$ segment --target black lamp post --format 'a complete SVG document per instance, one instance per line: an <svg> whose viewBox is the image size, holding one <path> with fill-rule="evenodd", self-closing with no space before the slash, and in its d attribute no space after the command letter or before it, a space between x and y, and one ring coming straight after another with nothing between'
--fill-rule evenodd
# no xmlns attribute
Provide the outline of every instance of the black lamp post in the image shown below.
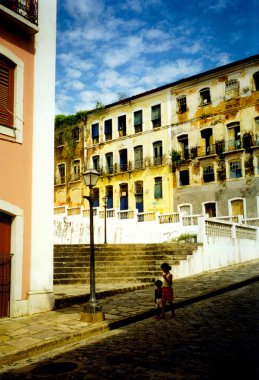
<svg viewBox="0 0 259 380"><path fill-rule="evenodd" d="M90 299L86 304L82 306L81 315L81 321L88 322L98 322L104 320L104 315L102 312L102 308L99 304L96 299L95 290L95 265L94 242L94 236L93 213L93 205L94 199L93 192L93 188L96 184L99 176L99 174L96 170L92 169L87 169L83 175L85 184L89 189L89 196L82 196L89 201L90 209Z"/></svg>
<svg viewBox="0 0 259 380"><path fill-rule="evenodd" d="M107 227L106 229L107 225L107 206L108 198L109 197L105 196L102 198L104 205L104 244L107 244Z"/></svg>

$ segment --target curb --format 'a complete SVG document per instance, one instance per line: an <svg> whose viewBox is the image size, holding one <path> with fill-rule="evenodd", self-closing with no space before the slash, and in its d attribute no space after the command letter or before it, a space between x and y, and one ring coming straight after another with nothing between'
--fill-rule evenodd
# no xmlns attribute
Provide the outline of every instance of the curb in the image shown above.
<svg viewBox="0 0 259 380"><path fill-rule="evenodd" d="M77 333L69 334L65 334L57 338L50 339L49 341L43 342L29 348L7 355L0 359L0 365L9 364L12 362L28 358L31 356L37 355L45 352L51 349L59 348L66 345L85 339L91 336L96 335L122 327L145 319L156 315L156 309L152 308L144 312L142 312L132 316L109 322L104 321L92 326L86 326L85 330ZM206 299L214 297L225 293L251 284L259 280L259 276L255 276L255 277L242 281L196 296L180 301L174 303L175 309L181 308ZM131 290L141 289L144 287L141 286ZM112 293L116 294L118 293L115 289ZM99 295L100 295L107 292L100 292Z"/></svg>
<svg viewBox="0 0 259 380"><path fill-rule="evenodd" d="M79 304L86 303L90 298L90 294L80 294L82 295L77 295L61 297L56 297L55 300L54 305L54 309L52 310L58 310L67 307L71 306L74 304ZM119 294L132 292L132 291L144 289L148 287L152 286L152 282L147 284L131 286L123 288L110 290L107 290L96 292L96 300L101 299L113 296Z"/></svg>

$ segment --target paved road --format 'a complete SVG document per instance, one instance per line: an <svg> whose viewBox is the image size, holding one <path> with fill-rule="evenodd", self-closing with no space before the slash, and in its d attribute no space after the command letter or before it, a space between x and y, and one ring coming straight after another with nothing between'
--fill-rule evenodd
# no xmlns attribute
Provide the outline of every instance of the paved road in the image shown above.
<svg viewBox="0 0 259 380"><path fill-rule="evenodd" d="M71 352L63 348L13 365L16 369L11 372L0 375L1 379L20 379L24 380L53 379L85 380L90 379L106 380L111 379L124 380L202 379L259 380L259 332L258 328L259 312L259 282L250 285L201 302L176 310L176 319L157 321L151 318L88 339L70 346ZM17 368L23 364L31 365L23 368Z"/></svg>

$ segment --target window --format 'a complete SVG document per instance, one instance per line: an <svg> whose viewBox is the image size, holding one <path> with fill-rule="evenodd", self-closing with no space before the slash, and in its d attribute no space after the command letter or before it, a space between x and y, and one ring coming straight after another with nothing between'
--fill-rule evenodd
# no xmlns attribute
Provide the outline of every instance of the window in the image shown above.
<svg viewBox="0 0 259 380"><path fill-rule="evenodd" d="M93 144L95 144L99 142L99 123L94 123L96 124L92 124L92 136Z"/></svg>
<svg viewBox="0 0 259 380"><path fill-rule="evenodd" d="M200 95L200 106L203 106L208 104L211 103L210 90L209 88L205 88L201 89L199 93Z"/></svg>
<svg viewBox="0 0 259 380"><path fill-rule="evenodd" d="M229 163L229 178L238 178L242 177L241 161L233 161Z"/></svg>
<svg viewBox="0 0 259 380"><path fill-rule="evenodd" d="M108 174L112 174L113 172L113 153L108 153L105 155L106 161L106 171Z"/></svg>
<svg viewBox="0 0 259 380"><path fill-rule="evenodd" d="M259 91L259 71L253 74L254 86L255 91Z"/></svg>
<svg viewBox="0 0 259 380"><path fill-rule="evenodd" d="M155 180L154 191L154 198L157 199L162 198L162 177L157 177L153 180Z"/></svg>
<svg viewBox="0 0 259 380"><path fill-rule="evenodd" d="M93 207L99 207L99 188L93 188Z"/></svg>
<svg viewBox="0 0 259 380"><path fill-rule="evenodd" d="M154 162L154 166L161 165L162 163L163 154L162 145L162 141L158 141L153 144L153 148Z"/></svg>
<svg viewBox="0 0 259 380"><path fill-rule="evenodd" d="M239 122L232 122L234 123L230 123L227 125L228 133L228 140L226 145L228 151L233 150L240 149L241 147L240 130L240 126Z"/></svg>
<svg viewBox="0 0 259 380"><path fill-rule="evenodd" d="M72 139L75 141L79 141L80 139L80 131L79 127L75 127L72 131Z"/></svg>
<svg viewBox="0 0 259 380"><path fill-rule="evenodd" d="M93 169L97 170L98 172L100 169L100 157L98 156L94 156L92 157L93 163Z"/></svg>
<svg viewBox="0 0 259 380"><path fill-rule="evenodd" d="M72 162L72 176L71 180L74 181L75 181L80 179L81 169L80 161L81 160L77 159Z"/></svg>
<svg viewBox="0 0 259 380"><path fill-rule="evenodd" d="M111 186L107 186L106 188L107 204L107 209L109 209L113 208L113 187Z"/></svg>
<svg viewBox="0 0 259 380"><path fill-rule="evenodd" d="M208 214L209 218L214 217L216 217L216 203L214 202L206 202L208 203L204 203L204 213L207 214Z"/></svg>
<svg viewBox="0 0 259 380"><path fill-rule="evenodd" d="M178 97L177 100L177 113L183 113L187 111L187 104L186 99L187 99L185 95Z"/></svg>
<svg viewBox="0 0 259 380"><path fill-rule="evenodd" d="M185 186L190 184L189 179L189 171L188 169L186 170L181 170L179 173L179 185L181 186Z"/></svg>
<svg viewBox="0 0 259 380"><path fill-rule="evenodd" d="M121 172L126 171L127 171L127 149L124 149L119 151L120 161L120 170Z"/></svg>
<svg viewBox="0 0 259 380"><path fill-rule="evenodd" d="M57 146L63 146L64 144L64 132L60 132L59 134L58 132L57 141Z"/></svg>
<svg viewBox="0 0 259 380"><path fill-rule="evenodd" d="M143 146L138 146L134 148L134 168L136 169L143 168Z"/></svg>
<svg viewBox="0 0 259 380"><path fill-rule="evenodd" d="M142 125L143 121L142 110L134 112L134 125L135 133L142 132Z"/></svg>
<svg viewBox="0 0 259 380"><path fill-rule="evenodd" d="M212 165L207 165L209 166L204 166L203 169L203 181L206 182L211 182L215 180L214 173L214 169Z"/></svg>
<svg viewBox="0 0 259 380"><path fill-rule="evenodd" d="M153 128L156 128L161 126L161 105L156 105L151 107L151 118L153 126Z"/></svg>
<svg viewBox="0 0 259 380"><path fill-rule="evenodd" d="M126 136L126 115L123 115L118 117L118 127L119 135L120 137L125 136Z"/></svg>
<svg viewBox="0 0 259 380"><path fill-rule="evenodd" d="M259 117L257 117L253 120L255 120L255 145L258 146L259 146Z"/></svg>
<svg viewBox="0 0 259 380"><path fill-rule="evenodd" d="M230 80L225 83L225 96L227 100L235 97L239 96L239 85L238 80L234 79Z"/></svg>
<svg viewBox="0 0 259 380"><path fill-rule="evenodd" d="M112 139L112 119L108 119L110 120L105 120L104 124L104 128L105 140L107 141Z"/></svg>
<svg viewBox="0 0 259 380"><path fill-rule="evenodd" d="M0 55L0 124L9 127L13 127L14 122L13 118L14 108L14 73L15 65L11 61L4 57L5 56Z"/></svg>
<svg viewBox="0 0 259 380"><path fill-rule="evenodd" d="M179 136L178 135L177 139L180 146L181 153L181 157L182 159L186 159L190 158L190 155L188 141L188 135L186 134L183 135Z"/></svg>
<svg viewBox="0 0 259 380"><path fill-rule="evenodd" d="M243 199L235 199L230 201L231 212L231 216L235 216L242 215L244 218L244 203Z"/></svg>
<svg viewBox="0 0 259 380"><path fill-rule="evenodd" d="M57 182L55 183L60 184L64 184L65 182L65 164L61 163L63 164L59 164L57 168Z"/></svg>
<svg viewBox="0 0 259 380"><path fill-rule="evenodd" d="M211 144L212 140L212 136L213 132L212 128L206 128L201 131L201 137L203 140L203 146L199 147L199 155L205 156L206 155L210 155L215 153L214 145Z"/></svg>

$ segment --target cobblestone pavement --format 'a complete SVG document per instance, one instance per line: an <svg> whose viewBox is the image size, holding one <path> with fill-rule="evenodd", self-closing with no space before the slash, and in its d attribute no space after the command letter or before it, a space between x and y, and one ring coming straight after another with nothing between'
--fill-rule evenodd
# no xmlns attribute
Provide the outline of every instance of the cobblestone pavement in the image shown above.
<svg viewBox="0 0 259 380"><path fill-rule="evenodd" d="M258 325L259 311L259 281L250 285L177 309L176 318L157 321L154 317L96 336L70 346L69 351L67 347L18 363L26 366L1 375L1 379L8 380L66 379L75 380L86 379L98 380L102 379L133 380L195 379L222 380L226 379L259 380L259 363L258 359L259 335ZM12 366L17 367L17 363Z"/></svg>
<svg viewBox="0 0 259 380"><path fill-rule="evenodd" d="M103 334L107 331L144 319L154 314L154 287L150 286L147 288L114 295L100 300L106 318L104 322L90 324L80 321L80 304L58 310L19 318L8 318L0 319L0 374L8 370L8 365L25 358L30 358L41 353L79 341L97 334ZM174 281L175 300L176 312L180 312L181 308L201 300L259 280L259 259L225 268L219 270L208 272ZM66 292L64 287L61 292ZM71 289L67 292L71 293Z"/></svg>

